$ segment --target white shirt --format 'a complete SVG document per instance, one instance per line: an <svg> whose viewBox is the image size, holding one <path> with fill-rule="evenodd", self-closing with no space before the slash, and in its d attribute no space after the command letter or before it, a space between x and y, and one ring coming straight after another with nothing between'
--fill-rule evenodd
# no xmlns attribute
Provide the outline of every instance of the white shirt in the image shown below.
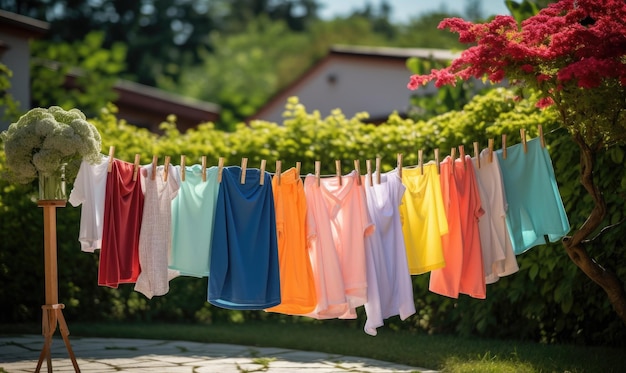
<svg viewBox="0 0 626 373"><path fill-rule="evenodd" d="M108 164L109 156L102 156L101 163L93 165L85 161L82 161L70 195L68 200L72 206L76 207L82 204L79 233L78 237L82 252L93 252L97 249L101 249L103 231L104 217L104 207Z"/></svg>

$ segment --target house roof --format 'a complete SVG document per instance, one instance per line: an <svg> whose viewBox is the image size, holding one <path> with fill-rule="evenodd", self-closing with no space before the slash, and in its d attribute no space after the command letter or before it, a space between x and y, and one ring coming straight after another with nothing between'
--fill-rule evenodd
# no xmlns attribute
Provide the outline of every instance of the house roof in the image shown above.
<svg viewBox="0 0 626 373"><path fill-rule="evenodd" d="M406 59L413 57L446 61L453 60L460 54L449 50L428 48L408 48L386 47L359 46L345 45L335 45L330 47L328 54L316 63L309 69L283 89L276 94L262 107L252 116L246 119L247 122L258 119L265 119L270 113L275 111L278 106L282 107L288 98L295 95L295 92L302 88L316 76L324 71L331 61L342 59L350 59L356 64L360 64L366 61L374 61L397 64L399 69L406 69Z"/></svg>
<svg viewBox="0 0 626 373"><path fill-rule="evenodd" d="M118 107L120 116L132 123L146 127L153 131L158 133L158 125L170 114L176 115L178 128L183 131L204 122L213 122L219 119L220 106L216 104L181 96L152 87L125 80L120 80L113 86L119 98L114 102Z"/></svg>
<svg viewBox="0 0 626 373"><path fill-rule="evenodd" d="M5 28L5 27L20 31L27 34L29 36L40 36L46 33L50 29L49 23L25 16L3 10L0 10L0 27Z"/></svg>

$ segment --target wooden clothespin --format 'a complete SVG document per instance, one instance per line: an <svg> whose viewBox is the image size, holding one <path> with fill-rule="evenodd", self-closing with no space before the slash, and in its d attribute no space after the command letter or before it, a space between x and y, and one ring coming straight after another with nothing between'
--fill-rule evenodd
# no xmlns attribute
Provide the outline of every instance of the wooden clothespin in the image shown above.
<svg viewBox="0 0 626 373"><path fill-rule="evenodd" d="M494 138L493 140L492 138L488 140L488 159L489 163L492 163L493 161L493 156L494 142Z"/></svg>
<svg viewBox="0 0 626 373"><path fill-rule="evenodd" d="M223 157L219 157L218 160L218 173L217 177L218 183L221 183L222 179L223 170L224 164L224 159Z"/></svg>
<svg viewBox="0 0 626 373"><path fill-rule="evenodd" d="M545 148L545 141L543 132L542 125L538 125L538 131L540 139L540 143L542 148Z"/></svg>
<svg viewBox="0 0 626 373"><path fill-rule="evenodd" d="M114 146L110 146L109 151L109 159L108 161L107 172L111 172L112 170L112 166L114 158L115 148Z"/></svg>
<svg viewBox="0 0 626 373"><path fill-rule="evenodd" d="M180 166L180 171L181 181L185 182L186 168L186 157L185 155L181 155Z"/></svg>
<svg viewBox="0 0 626 373"><path fill-rule="evenodd" d="M248 158L242 158L241 167L241 177L240 182L241 184L245 184L246 179L247 165Z"/></svg>
<svg viewBox="0 0 626 373"><path fill-rule="evenodd" d="M133 181L136 181L139 169L140 155L136 153L134 161L134 166Z"/></svg>
<svg viewBox="0 0 626 373"><path fill-rule="evenodd" d="M301 162L297 161L299 162L296 162L296 179L300 179L301 169Z"/></svg>
<svg viewBox="0 0 626 373"><path fill-rule="evenodd" d="M360 186L362 184L361 179L360 165L360 161L358 160L354 160L354 166L357 178L357 185L359 185Z"/></svg>
<svg viewBox="0 0 626 373"><path fill-rule="evenodd" d="M261 160L260 175L260 179L259 183L261 186L264 185L266 161L267 160L263 159Z"/></svg>
<svg viewBox="0 0 626 373"><path fill-rule="evenodd" d="M422 176L424 173L423 155L423 151L424 150L420 149L418 151L418 167L420 168L420 172Z"/></svg>
<svg viewBox="0 0 626 373"><path fill-rule="evenodd" d="M164 167L163 181L166 182L167 182L169 170L169 168L171 157L169 156L165 156Z"/></svg>
<svg viewBox="0 0 626 373"><path fill-rule="evenodd" d="M366 162L366 169L367 175L369 182L370 186L373 186L372 169L371 159L367 159Z"/></svg>
<svg viewBox="0 0 626 373"><path fill-rule="evenodd" d="M282 164L280 160L277 160L276 162L275 177L277 180L277 185L280 185L281 183L281 175L282 169L281 171L282 165Z"/></svg>
<svg viewBox="0 0 626 373"><path fill-rule="evenodd" d="M401 180L402 176L403 160L403 155L400 153L398 153L397 156L397 163L398 175L400 178Z"/></svg>
<svg viewBox="0 0 626 373"><path fill-rule="evenodd" d="M158 157L157 155L153 155L152 163L151 166L152 166L151 169L152 173L151 174L151 180L155 180L156 178L157 167L158 161Z"/></svg>
<svg viewBox="0 0 626 373"><path fill-rule="evenodd" d="M524 153L527 153L528 148L527 150L526 132L524 128L520 129L520 134L521 140L523 145Z"/></svg>
<svg viewBox="0 0 626 373"><path fill-rule="evenodd" d="M207 178L206 175L206 165L207 167L206 160L206 156L202 156L201 161L201 169L202 181L205 182L206 182Z"/></svg>
<svg viewBox="0 0 626 373"><path fill-rule="evenodd" d="M466 167L465 160L465 154L464 145L459 145L459 148L460 158L462 162L464 168Z"/></svg>
<svg viewBox="0 0 626 373"><path fill-rule="evenodd" d="M503 159L506 159L507 157L506 140L507 135L506 134L502 134L502 153Z"/></svg>
<svg viewBox="0 0 626 373"><path fill-rule="evenodd" d="M481 166L480 159L479 143L477 142L473 142L474 152L474 157L476 158L477 162L477 168L479 168L479 170Z"/></svg>
<svg viewBox="0 0 626 373"><path fill-rule="evenodd" d="M382 158L378 157L376 159L376 174L377 178L376 180L376 184L381 184L381 159Z"/></svg>
<svg viewBox="0 0 626 373"><path fill-rule="evenodd" d="M451 148L450 156L452 163L453 166L454 164L454 162L456 158L456 148L452 147L454 148Z"/></svg>
<svg viewBox="0 0 626 373"><path fill-rule="evenodd" d="M341 160L337 160L335 161L336 169L336 174L340 186L342 185L342 181L341 164Z"/></svg>
<svg viewBox="0 0 626 373"><path fill-rule="evenodd" d="M315 161L315 173L316 181L318 188L320 185L320 178L321 166L321 162L319 161Z"/></svg>
<svg viewBox="0 0 626 373"><path fill-rule="evenodd" d="M437 174L440 174L440 165L439 154L439 150L440 149L436 148L434 150L434 155L436 164Z"/></svg>

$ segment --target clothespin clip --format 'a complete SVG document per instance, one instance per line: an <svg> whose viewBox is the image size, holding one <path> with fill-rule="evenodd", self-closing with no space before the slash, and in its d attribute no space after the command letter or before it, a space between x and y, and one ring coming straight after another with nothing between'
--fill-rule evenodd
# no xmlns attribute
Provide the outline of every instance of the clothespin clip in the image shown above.
<svg viewBox="0 0 626 373"><path fill-rule="evenodd" d="M265 174L266 160L264 159L261 160L260 175L260 181L259 183L261 186L264 185Z"/></svg>
<svg viewBox="0 0 626 373"><path fill-rule="evenodd" d="M524 153L527 153L528 148L527 150L526 133L524 128L520 129L520 134L521 140L523 145Z"/></svg>
<svg viewBox="0 0 626 373"><path fill-rule="evenodd" d="M401 180L402 176L403 160L403 155L400 153L398 153L397 156L397 163L398 175L400 178Z"/></svg>
<svg viewBox="0 0 626 373"><path fill-rule="evenodd" d="M181 181L185 182L186 168L186 157L185 155L181 155L180 166L180 171Z"/></svg>
<svg viewBox="0 0 626 373"><path fill-rule="evenodd" d="M163 181L166 182L167 182L169 170L170 160L171 159L170 156L165 156L164 167Z"/></svg>
<svg viewBox="0 0 626 373"><path fill-rule="evenodd" d="M202 156L201 161L201 169L202 181L205 182L206 182L206 156Z"/></svg>
<svg viewBox="0 0 626 373"><path fill-rule="evenodd" d="M488 140L488 159L489 163L492 163L493 161L493 157L494 139L492 138Z"/></svg>
<svg viewBox="0 0 626 373"><path fill-rule="evenodd" d="M354 160L354 166L357 178L357 185L359 185L360 186L362 184L361 179L360 165L360 161L358 160Z"/></svg>
<svg viewBox="0 0 626 373"><path fill-rule="evenodd" d="M507 157L506 140L507 135L506 134L502 134L502 153L503 159L506 159Z"/></svg>
<svg viewBox="0 0 626 373"><path fill-rule="evenodd" d="M277 185L280 185L281 183L281 170L282 164L280 160L277 160L276 163L275 177L277 180Z"/></svg>
<svg viewBox="0 0 626 373"><path fill-rule="evenodd" d="M440 174L440 165L439 154L439 150L440 149L436 148L434 150L434 155L436 164L437 174Z"/></svg>
<svg viewBox="0 0 626 373"><path fill-rule="evenodd" d="M300 179L301 169L301 162L297 161L299 162L296 162L296 179Z"/></svg>
<svg viewBox="0 0 626 373"><path fill-rule="evenodd" d="M480 156L479 147L479 143L477 142L473 142L474 152L474 157L476 158L477 162L477 167L479 168L481 167Z"/></svg>
<svg viewBox="0 0 626 373"><path fill-rule="evenodd" d="M465 160L465 154L464 145L459 145L459 148L460 158L462 162L464 168L466 167Z"/></svg>
<svg viewBox="0 0 626 373"><path fill-rule="evenodd" d="M158 161L158 157L157 155L153 155L152 163L151 167L152 166L151 170L152 170L151 176L151 180L155 180L156 179L157 165Z"/></svg>
<svg viewBox="0 0 626 373"><path fill-rule="evenodd" d="M219 157L218 160L218 173L217 177L218 183L221 183L222 179L223 170L224 164L224 159L223 157Z"/></svg>
<svg viewBox="0 0 626 373"><path fill-rule="evenodd" d="M114 158L115 147L114 146L110 146L109 151L109 159L108 161L107 172L111 172L112 170L112 166Z"/></svg>
<svg viewBox="0 0 626 373"><path fill-rule="evenodd" d="M245 184L246 178L247 164L248 158L242 158L241 169L241 177L240 182L241 184Z"/></svg>
<svg viewBox="0 0 626 373"><path fill-rule="evenodd" d="M136 181L139 169L140 155L138 154L135 155L134 166L133 181Z"/></svg>
<svg viewBox="0 0 626 373"><path fill-rule="evenodd" d="M377 178L376 182L377 184L381 184L381 159L382 158L378 157L376 159L376 174Z"/></svg>
<svg viewBox="0 0 626 373"><path fill-rule="evenodd" d="M335 161L336 167L336 175L338 179L339 184L341 187L342 183L341 165L341 160L337 160Z"/></svg>
<svg viewBox="0 0 626 373"><path fill-rule="evenodd" d="M424 173L423 155L423 151L424 150L420 149L418 151L418 166L420 169L421 175L425 174Z"/></svg>
<svg viewBox="0 0 626 373"><path fill-rule="evenodd" d="M542 148L545 148L545 141L543 132L542 125L538 125L538 131L540 139L540 143Z"/></svg>
<svg viewBox="0 0 626 373"><path fill-rule="evenodd" d="M321 162L319 161L315 161L315 175L318 188L320 185L320 178L321 166Z"/></svg>
<svg viewBox="0 0 626 373"><path fill-rule="evenodd" d="M371 159L367 159L366 162L366 169L367 175L369 182L370 186L373 186L372 169Z"/></svg>

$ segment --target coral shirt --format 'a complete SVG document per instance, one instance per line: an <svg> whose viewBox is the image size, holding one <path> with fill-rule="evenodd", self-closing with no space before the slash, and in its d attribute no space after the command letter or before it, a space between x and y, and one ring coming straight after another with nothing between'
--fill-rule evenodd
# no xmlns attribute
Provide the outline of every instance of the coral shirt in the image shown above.
<svg viewBox="0 0 626 373"><path fill-rule="evenodd" d="M457 299L460 292L483 300L486 296L485 280L478 224L478 219L485 213L482 209L478 187L471 157L466 155L465 159L458 159L454 161L448 156L441 164L441 182L443 194L449 225L449 232L443 239L446 267L431 271L429 288L432 292Z"/></svg>
<svg viewBox="0 0 626 373"><path fill-rule="evenodd" d="M142 182L144 178L139 171L135 180L133 180L134 171L134 164L115 159L112 163L112 168L107 177L104 216L102 246L100 253L100 260L98 276L98 285L116 288L121 283L134 283L140 272L138 249L143 210L144 198Z"/></svg>
<svg viewBox="0 0 626 373"><path fill-rule="evenodd" d="M313 311L317 303L314 279L306 239L306 198L304 192L303 182L297 174L295 169L291 168L281 174L280 184L277 177L273 177L272 184L276 214L276 225L278 237L278 251L280 274L281 304L265 311L296 315L302 315Z"/></svg>

